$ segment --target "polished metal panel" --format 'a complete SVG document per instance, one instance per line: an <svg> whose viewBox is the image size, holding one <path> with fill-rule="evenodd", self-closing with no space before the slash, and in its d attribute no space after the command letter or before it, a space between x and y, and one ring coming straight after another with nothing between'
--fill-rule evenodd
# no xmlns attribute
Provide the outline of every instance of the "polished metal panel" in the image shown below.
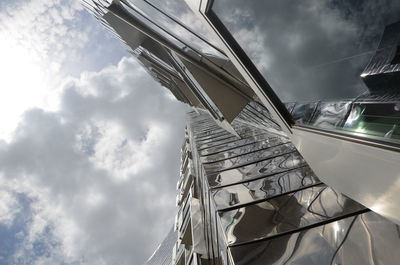
<svg viewBox="0 0 400 265"><path fill-rule="evenodd" d="M344 101L340 102L320 102L316 108L314 114L310 123L311 125L319 128L328 129L333 129L344 125L345 122L350 111L351 103L350 101Z"/></svg>
<svg viewBox="0 0 400 265"><path fill-rule="evenodd" d="M263 106L259 103L254 101L251 101L241 113L241 115L246 115L248 119L252 119L255 120L257 125L264 125L265 127L266 128L271 129L273 128L279 131L281 130L281 128L277 122L273 119L272 118L270 112Z"/></svg>
<svg viewBox="0 0 400 265"><path fill-rule="evenodd" d="M324 135L309 133L305 131L296 129L292 138L293 142L308 162L315 173L324 183L338 190L366 206L374 211L399 224L400 222L399 201L400 187L400 158L397 152L390 151L383 149Z"/></svg>
<svg viewBox="0 0 400 265"><path fill-rule="evenodd" d="M203 165L207 173L211 173L215 172L228 170L232 168L240 167L247 164L254 163L258 161L267 159L273 157L279 156L296 151L296 148L290 142L285 144L280 144L261 150L242 155L227 159L211 163L208 163Z"/></svg>
<svg viewBox="0 0 400 265"><path fill-rule="evenodd" d="M204 38L198 35L188 27L187 27L167 16L166 13L161 12L153 7L142 0L120 0L128 6L133 6L137 8L144 14L148 17L155 23L165 29L169 34L173 34L176 38L185 43L188 44L204 54L209 54L213 57L226 59L225 55L212 46L210 46ZM180 8L184 8L186 6L185 3L181 3ZM189 9L185 9L189 12L192 13Z"/></svg>
<svg viewBox="0 0 400 265"><path fill-rule="evenodd" d="M177 99L195 106L197 111L189 114L188 128L185 134L187 138L182 148L182 164L178 186L179 191L178 202L179 208L176 224L178 238L174 247L175 265L196 264L201 251L204 264L225 265L236 264L378 264L382 261L389 265L394 258L384 252L387 243L399 246L398 238L391 223L376 216L361 218L359 214L368 211L364 207L321 183L282 131L290 134L290 119L276 121L271 118L287 112L283 105L279 109L279 99L269 98L263 93L269 89L266 83L256 91L259 98L255 97L243 79L253 86L263 77L246 77L236 76L224 54L213 56L203 54L197 43L191 43L191 37L199 37L184 26L177 24L189 32L189 36L181 36L185 31L174 32L175 20L166 14L153 15L144 7L149 1L133 0L115 0L110 9L121 21L135 27L141 51L148 49L156 58L143 56L143 64L158 82L171 90ZM298 124L327 129L341 128L356 131L369 122L371 135L394 139L399 133L397 126L398 105L395 101L383 108L371 102L356 109L359 103L356 99L350 101L324 102L318 98L311 103L286 105ZM272 68L287 63L288 79L283 81L299 89L285 95L314 95L303 92L304 88L314 91L316 83L330 86L329 72L334 75L338 73L352 74L351 67L359 67L365 59L365 54L356 58L346 58L344 67L338 67L337 60L325 65L317 65L319 69L296 69L297 64L310 57L302 53L279 54L280 61L274 52L265 57L261 50L251 54L262 62L258 67ZM352 174L340 174L342 168L329 167L339 160L353 161L352 157L345 154L339 159L328 149L324 150L318 142L313 154L305 152L307 160L323 153L326 164L316 165L318 170L325 165L330 173L336 173L333 180L351 178ZM344 4L337 1L328 7L337 11L340 20L354 20L354 4ZM393 211L398 182L392 182L394 187L375 203L375 209L391 206ZM260 10L268 24L276 14L287 1L269 1L255 5L270 4L275 8ZM301 35L293 39L288 39L281 45L291 45L294 52L305 42L310 43L321 35ZM367 33L380 31L382 24L362 28L360 44L377 42ZM261 34L255 41L245 30L242 35L249 41L251 48L267 43L275 44L276 38L265 40ZM244 8L232 13L234 20L244 18L243 23L250 28L253 18ZM351 235L338 225L342 221L347 221L348 232L357 228L365 233L353 242L348 243ZM263 244L262 253L255 256L235 255L247 245L252 246L247 252L258 251L258 243ZM324 235L330 240L334 238L335 251L323 249L319 235ZM285 36L293 32L298 34L302 32L304 22L301 18L295 27L280 31ZM273 88L278 88L282 93L290 87L282 84L272 75L267 78ZM360 183L360 176L374 165L360 164L356 156L357 167L361 171L354 174ZM231 0L227 10L239 4L248 7L256 2ZM389 111L384 114L384 122L370 114L371 109ZM150 38L162 46L165 51L159 55L149 43ZM338 33L338 39L328 44L333 48L347 42ZM371 240L378 235L387 234L396 235L387 241ZM284 26L290 25L299 20L298 16L288 16ZM361 157L369 156L383 159L378 152L365 152ZM297 140L295 128L293 138L297 147L302 150L304 142ZM321 12L322 22L332 19L329 12ZM374 195L369 201L376 199L376 194L382 194L382 186L377 185ZM193 90L204 100L193 99L188 92ZM327 58L312 54L310 63ZM310 86L306 88L298 76L308 78ZM390 127L384 126L388 113L392 114ZM344 51L338 49L329 49L334 57ZM390 229L379 229L373 226L375 221ZM297 14L296 5L291 5L290 14ZM357 81L350 90L362 90ZM355 123L347 123L355 116L362 117ZM158 61L165 59L165 54L172 57L163 64ZM348 85L334 87L339 91L344 91ZM327 7L324 0L314 8ZM317 241L306 237L312 231ZM345 18L339 16L344 9L348 11ZM101 8L98 12L102 17L107 11ZM344 84L353 77L342 80L338 84ZM393 172L394 167L390 165L386 171ZM329 233L329 224L336 224ZM394 178L390 176L386 179L386 184ZM208 1L204 0L200 4L204 7ZM240 100L233 100L236 92ZM371 174L383 168L370 170ZM128 31L125 38L133 37ZM381 1L377 1L377 6L383 5ZM301 7L310 7L308 2ZM364 13L372 12L367 7ZM260 101L271 110L266 110ZM391 159L390 164L399 160ZM241 74L249 69L241 69ZM362 190L364 195L370 191ZM220 84L226 86L223 91ZM321 173L321 179L327 176ZM99 1L104 5L109 2ZM250 100L256 100L245 105Z"/></svg>
<svg viewBox="0 0 400 265"><path fill-rule="evenodd" d="M130 48L130 52L138 57L143 63L148 72L162 85L171 90L177 99L189 104L194 107L203 108L212 115L216 123L234 135L237 134L230 124L245 105L254 98L254 94L240 75L221 51L178 20L169 15L147 1L137 0L121 0L109 2L104 1L88 0L94 3L94 7L89 9L108 27L107 21L103 17L110 16L118 21L112 31L122 38ZM173 76L168 75L171 71L165 71L157 64L157 60L163 61L177 71ZM149 61L149 58L145 59L138 53L138 49L148 51L156 56ZM121 29L126 29L122 35L117 32ZM129 33L139 33L134 35ZM135 37L139 34L140 38Z"/></svg>
<svg viewBox="0 0 400 265"><path fill-rule="evenodd" d="M204 229L204 225L202 216L202 212L201 204L199 200L195 198L191 198L190 204L191 210L191 221L192 231L193 237L192 235L193 240L192 244L193 246L193 250L198 254L206 256L207 252L205 244Z"/></svg>
<svg viewBox="0 0 400 265"><path fill-rule="evenodd" d="M270 159L265 160L252 164L233 169L228 170L220 173L211 174L208 176L208 180L210 187L214 187L223 186L257 178L259 178L289 170L294 168L299 167L306 165L306 163L299 153L293 152L294 153L287 154L277 157Z"/></svg>
<svg viewBox="0 0 400 265"><path fill-rule="evenodd" d="M228 248L226 244L226 242L222 225L221 224L221 219L219 218L215 218L215 225L217 233L216 238L217 236L218 246L218 251L220 259L224 265L227 264L228 264L228 251L227 253Z"/></svg>
<svg viewBox="0 0 400 265"><path fill-rule="evenodd" d="M246 86L248 85L241 85L239 84L235 85L224 81L209 74L194 64L189 60L182 58L182 61L187 69L188 69L207 95L211 98L214 104L216 105L223 115L223 118L230 124L248 103L249 103L253 96L253 91ZM220 121L221 122L224 120L218 119L217 122Z"/></svg>
<svg viewBox="0 0 400 265"><path fill-rule="evenodd" d="M364 98L361 102L357 101L352 104L351 110L345 123L343 126L343 130L351 132L379 138L386 141L399 142L400 138L400 130L399 126L400 122L400 102L399 100L392 102L363 102Z"/></svg>
<svg viewBox="0 0 400 265"><path fill-rule="evenodd" d="M250 203L269 198L317 184L321 183L309 167L306 166L301 168L296 169L264 178L229 186L212 190L213 199L217 209L219 210Z"/></svg>
<svg viewBox="0 0 400 265"><path fill-rule="evenodd" d="M222 135L214 137L215 138L201 139L200 139L195 142L199 145L205 145L212 142L225 140L228 139L236 139L234 138L236 137L231 134L224 134L226 135Z"/></svg>
<svg viewBox="0 0 400 265"><path fill-rule="evenodd" d="M312 118L317 106L318 102L313 102L309 103L297 103L292 111L292 113L293 119L296 124L309 124Z"/></svg>
<svg viewBox="0 0 400 265"><path fill-rule="evenodd" d="M215 154L231 150L240 147L255 143L255 142L260 141L268 140L272 136L265 133L260 133L259 135L255 135L255 136L243 139L237 140L238 141L228 143L224 145L209 148L198 151L201 156L206 156Z"/></svg>
<svg viewBox="0 0 400 265"><path fill-rule="evenodd" d="M176 244L177 237L177 233L173 230L175 229L171 229L163 241L157 249L149 259L148 259L144 265L171 265L172 261L173 249L175 242Z"/></svg>
<svg viewBox="0 0 400 265"><path fill-rule="evenodd" d="M295 102L288 102L286 103L285 104L286 108L288 109L289 113L293 113L292 112L296 104Z"/></svg>
<svg viewBox="0 0 400 265"><path fill-rule="evenodd" d="M183 26L175 20L147 4L141 0L121 0L113 2L121 5L129 12L133 15L139 15L139 19L144 22L144 25L153 31L160 37L164 39L162 44L173 43L172 48L178 48L178 51L181 50L186 52L190 57L190 53L195 54L205 60L218 65L218 60L211 60L208 58L219 58L223 61L226 60L225 55L213 47L212 47L194 32L187 27ZM206 51L209 55L207 56L203 55Z"/></svg>
<svg viewBox="0 0 400 265"><path fill-rule="evenodd" d="M229 133L224 130L214 130L209 133L201 135L202 134L198 134L194 137L195 139L195 141L199 141L209 139L216 137L222 136L224 135L228 135Z"/></svg>
<svg viewBox="0 0 400 265"><path fill-rule="evenodd" d="M197 140L197 139L206 138L215 135L223 134L227 134L227 133L224 129L220 128L216 129L210 130L207 130L203 132L199 132L194 135L194 139Z"/></svg>
<svg viewBox="0 0 400 265"><path fill-rule="evenodd" d="M391 265L395 265L399 264L400 254L398 250L400 243L400 228L396 225L392 223L372 212L368 212L354 217L350 217L296 233L282 236L272 239L230 248L230 254L235 265L276 265L287 264L310 265L330 265L334 264L353 265L375 265L380 264Z"/></svg>
<svg viewBox="0 0 400 265"><path fill-rule="evenodd" d="M239 139L240 138L235 136L231 136L222 140L212 142L204 144L198 145L198 149L199 151L204 149L208 149L208 148L220 145L223 145L228 143L233 142Z"/></svg>
<svg viewBox="0 0 400 265"><path fill-rule="evenodd" d="M263 107L260 103L253 101L246 105L246 107L239 114L236 118L234 122L232 123L233 125L237 124L241 124L242 127L244 124L251 127L260 129L264 131L269 132L280 135L283 137L286 137L286 134L282 132L280 125L276 121L271 118L270 112ZM235 123L236 120L239 123Z"/></svg>
<svg viewBox="0 0 400 265"><path fill-rule="evenodd" d="M282 139L281 137L268 137L267 139L247 145L238 147L224 152L206 156L201 158L202 163L205 164L212 163L228 159L258 151L264 149L290 142L286 139Z"/></svg>
<svg viewBox="0 0 400 265"><path fill-rule="evenodd" d="M249 137L252 141L248 142L243 139L233 140L246 145L237 147L233 145L222 148L226 144L202 150L212 150L211 154L201 156L197 146L203 141L196 141L195 137L198 132L212 128L207 115L190 113L188 131L190 148L184 145L183 152L191 151L196 170L195 186L199 187L198 200L196 199L197 210L183 203L179 215L179 222L183 235L188 235L186 225L198 221L189 231L199 230L191 234L193 242L185 241L185 264L189 264L194 249L191 244L198 245L196 239L204 235L204 249L206 254L202 256L210 262L220 265L253 264L321 264L379 264L380 258L375 258L373 251L368 250L369 235L392 232L396 226L376 214L369 216L362 213L370 211L360 204L320 182L291 143L286 143L287 139L279 135L266 133L260 134L263 140L257 140L253 137ZM386 241L378 239L369 245L380 251L385 250ZM204 137L211 146L216 142L222 142L220 133L215 137ZM361 228L361 235L350 240L351 233L347 234L350 226L357 234ZM398 238L387 241L398 247L400 243ZM237 122L236 128L253 126L245 123ZM369 257L374 263L364 262ZM391 264L392 259L386 259L387 264ZM316 111L314 117L321 116ZM216 174L210 170L220 170ZM284 151L292 150L287 155ZM277 155L273 158L268 156Z"/></svg>
<svg viewBox="0 0 400 265"><path fill-rule="evenodd" d="M261 202L242 207L237 209L225 211L219 213L222 225L224 229L227 243L234 244L252 241L266 238L309 226L322 222L357 212L365 209L363 206L347 197L324 185L319 185L280 196Z"/></svg>
<svg viewBox="0 0 400 265"><path fill-rule="evenodd" d="M222 133L216 134L210 134L206 136L200 137L195 139L196 145L205 144L219 140L224 140L224 139L232 137L233 135L225 130L225 133L221 134ZM246 137L254 135L254 133L259 131L261 131L254 128L250 128L241 126L236 123L231 124L234 130L242 137Z"/></svg>
<svg viewBox="0 0 400 265"><path fill-rule="evenodd" d="M323 102L299 103L295 103L293 114L297 125L304 125L331 131L335 130L350 135L369 137L365 139L377 139L395 143L400 140L400 129L398 125L400 121L400 105L398 96L394 97L391 93L384 101L378 99L380 98L375 95L373 96L366 95L351 101Z"/></svg>
<svg viewBox="0 0 400 265"><path fill-rule="evenodd" d="M261 48L262 44L271 45L271 41L275 42L294 32L300 42L315 39L317 35L302 34L295 28L309 22L311 18L319 18L326 22L330 16L315 11L320 9L336 16L330 17L336 21L340 20L345 23L354 22L354 25L366 24L371 25L366 27L351 27L357 30L345 37L361 40L349 44L354 48L362 49L366 52L343 57L320 66L318 72L339 69L339 73L347 67L353 68L352 71L346 71L345 75L338 74L332 81L315 87L316 93L302 93L298 81L289 83L300 96L316 96L316 98L304 98L304 100L323 100L330 97L326 94L324 98L316 95L320 93L327 92L337 93L339 88L347 98L364 97L357 92L352 96L347 92L366 91L366 86L362 83L360 75L368 64L367 75L371 67L376 69L371 73L380 73L394 67L379 67L390 62L386 51L383 59L376 56L382 51L378 47L380 42L387 43L382 37L387 26L399 20L399 1L366 1L354 3L324 1L310 9L304 7L315 3L309 1L303 5L296 5L289 1L266 1L262 2L252 1L233 1L214 0L214 4L220 6L219 12L224 12L227 18L235 14L235 19L229 21L232 27L227 29L232 33L235 26L246 25L243 29L248 32L254 30L260 32L272 29L265 27L252 27L254 21L262 23L269 21L275 23L277 38L269 34L270 39L266 39L259 35L246 35L241 31L242 41L258 43L257 47L261 49L252 53L247 52L248 56L264 63L263 56L258 51L264 52L269 50ZM399 134L398 122L394 122L389 128L380 122L394 118L386 114L382 116L368 117L364 120L363 115L353 115L349 117L362 117L358 122L353 122L354 126L348 127L354 133L344 135L298 127L292 129L294 143L316 173L323 181L396 222L400 224L399 203L398 197L399 189L399 173L398 142L392 141L392 135ZM252 77L240 56L227 50L232 50L232 43L226 39L221 31L217 31L226 47L225 51L255 91L259 94L261 89L257 82L251 83ZM291 64L285 57L297 61L298 57L310 56L311 61L324 59L316 55L314 45L299 45L299 47L313 52L303 54L299 52L288 51L279 56L278 64ZM307 17L295 27L291 27L298 17L276 16L280 11L287 15L287 9L282 8L286 2L295 15L310 10L312 17ZM393 102L393 94L398 94L396 89L382 95L376 93L368 95L372 98L378 98L380 102ZM283 81L293 77L292 65L282 68ZM337 41L326 43L324 49L332 45L341 45L347 41L336 34L332 35ZM260 97L263 103L274 113L274 105ZM271 5L273 8L257 8L250 12L246 12L254 6ZM265 77L274 89L274 82L270 81L277 75L271 74ZM365 127L365 121L373 121L371 130ZM227 27L228 20L224 21L221 14L212 8ZM315 26L320 26L325 24L316 23L309 27L302 28L308 30ZM284 41L288 48L297 42ZM350 79L356 82L349 82L344 86L334 84L346 82ZM339 32L349 30L349 27L338 27ZM279 25L288 27L289 31L279 30ZM276 62L264 65L268 67L277 67ZM254 41L248 36L257 36L261 41ZM339 54L346 51L342 49L332 49ZM307 67L298 69L308 75ZM276 13L271 16L266 15L265 10ZM250 45L240 45L244 48L255 48ZM277 23L279 19L288 21L288 23ZM278 86L282 92L288 86ZM322 30L327 28L320 27L322 34L329 33ZM258 17L251 15L253 11L257 12ZM212 1L202 1L205 6ZM214 30L220 28L210 23ZM391 109L400 109L394 104ZM332 56L331 49L326 55ZM299 96L291 99L299 101ZM308 78L304 78L304 82L309 82ZM368 130L374 134L365 134ZM379 179L383 171L385 176ZM354 108L352 113L359 111ZM212 21L207 16L207 22ZM390 56L396 56L391 51ZM313 77L318 79L318 73ZM273 59L266 54L266 58ZM369 138L364 140L360 136ZM231 12L236 10L241 12ZM346 90L346 86L351 90Z"/></svg>
<svg viewBox="0 0 400 265"><path fill-rule="evenodd" d="M255 113L253 114L258 115L263 116L263 117L271 120L275 122L272 117L270 112L260 103L256 101L251 101L248 106L249 106L250 110L252 107L255 111Z"/></svg>

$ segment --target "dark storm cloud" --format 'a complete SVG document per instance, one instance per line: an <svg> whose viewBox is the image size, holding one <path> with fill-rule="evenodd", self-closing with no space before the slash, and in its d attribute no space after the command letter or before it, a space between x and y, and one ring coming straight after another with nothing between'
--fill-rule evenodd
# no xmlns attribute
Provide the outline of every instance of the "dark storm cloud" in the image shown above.
<svg viewBox="0 0 400 265"><path fill-rule="evenodd" d="M385 25L392 23L399 19L400 1L375 0L365 1L306 1L298 4L292 1L244 1L237 0L223 1L215 1L214 11L220 16L244 49L256 64L271 85L283 100L314 100L334 98L353 97L366 89L360 80L360 74L371 58L378 44ZM349 58L366 53L365 55Z"/></svg>

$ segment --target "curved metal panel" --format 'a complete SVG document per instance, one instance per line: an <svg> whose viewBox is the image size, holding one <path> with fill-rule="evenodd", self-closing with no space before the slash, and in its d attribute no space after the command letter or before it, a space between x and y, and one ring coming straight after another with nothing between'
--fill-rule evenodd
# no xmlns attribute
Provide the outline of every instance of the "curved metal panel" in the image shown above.
<svg viewBox="0 0 400 265"><path fill-rule="evenodd" d="M251 181L212 190L212 195L217 209L220 210L263 200L283 194L311 186L321 183L308 166L306 166L301 168L292 170L287 172Z"/></svg>
<svg viewBox="0 0 400 265"><path fill-rule="evenodd" d="M246 181L253 179L260 178L270 175L283 172L288 170L306 165L305 160L296 152L291 153L283 155L270 159L265 160L252 164L224 171L220 173L208 175L208 180L210 187L216 187L223 186Z"/></svg>
<svg viewBox="0 0 400 265"><path fill-rule="evenodd" d="M397 265L400 258L400 252L397 250L400 243L399 227L376 214L371 212L329 223L318 227L292 234L285 235L273 239L230 248L230 255L234 265L277 265L286 264L309 265L330 265L334 264L353 265L375 265L379 264L392 265Z"/></svg>
<svg viewBox="0 0 400 265"><path fill-rule="evenodd" d="M277 197L266 201L219 213L226 238L227 244L236 244L267 238L306 227L366 209L363 206L330 188L324 185L320 185Z"/></svg>

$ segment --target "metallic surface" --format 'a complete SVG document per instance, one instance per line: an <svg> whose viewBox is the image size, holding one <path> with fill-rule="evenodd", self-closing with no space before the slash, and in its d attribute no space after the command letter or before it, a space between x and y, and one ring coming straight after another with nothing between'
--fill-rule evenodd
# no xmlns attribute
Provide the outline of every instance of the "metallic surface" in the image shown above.
<svg viewBox="0 0 400 265"><path fill-rule="evenodd" d="M280 143L275 145L268 145L262 150L240 155L220 161L204 164L204 168L208 173L217 172L224 170L228 170L234 168L240 167L249 164L255 163L255 162L282 155L284 153L288 153L296 151L295 147L290 143L284 144Z"/></svg>
<svg viewBox="0 0 400 265"><path fill-rule="evenodd" d="M310 165L313 170L322 181L371 209L400 224L400 213L399 209L400 201L398 194L400 194L400 159L398 153L399 147L390 143L384 143L353 138L352 135L346 136L315 130L308 130L304 128L295 126L288 130L281 126L289 135L296 147ZM266 99L267 94L261 92L260 84L255 81L255 77L249 72L248 65L241 60L242 56L236 52L230 39L225 32L221 31L221 27L212 23L216 20L210 16L210 11L205 8L209 1L202 1L203 8L200 10L213 31L217 33L224 46L222 48L260 98L265 107L269 110L274 118L282 125L286 122L282 115L275 113L277 108L271 99ZM343 109L338 106L328 106L327 113L323 113L320 119L310 120L326 128L332 128L341 122L340 120L346 110L346 105L342 105ZM391 1L378 12L387 11L393 15L392 23L396 21L395 17L398 17L398 1ZM392 91L390 96L370 95L376 97L382 102L398 102L398 98L392 95L399 92ZM387 17L373 15L373 19L382 20L377 24L382 29L386 26L384 22ZM377 30L375 41L377 47L383 30ZM381 136L390 136L395 128L391 126ZM382 5L383 1L367 1L373 5ZM377 50L372 49L366 58L370 58ZM337 76L335 82L343 81L343 76ZM339 117L334 118L329 113L337 112ZM358 74L356 83L363 85ZM234 7L233 1L225 11ZM273 4L273 2L261 2L257 4ZM320 89L331 82L327 82L316 89ZM226 1L215 0L214 3L222 3ZM239 5L248 5L248 3L240 2ZM364 67L368 61L363 64L356 63ZM396 5L390 10L385 8ZM292 82L292 86L298 83ZM393 105L393 109L399 109ZM291 105L289 110L293 112ZM353 35L359 38L360 35ZM286 60L281 63L288 63ZM258 53L252 53L258 56Z"/></svg>
<svg viewBox="0 0 400 265"><path fill-rule="evenodd" d="M400 227L346 196L319 179L286 137L251 125L264 114L259 110L257 116L246 109L247 115L253 115L251 123L235 120L234 127L247 136L248 141L240 138L231 139L213 124L209 114L190 112L188 116L187 134L182 147L182 169L178 187L180 194L186 190L185 186L190 184L190 192L182 196L176 226L178 237L174 252L173 265L201 264L206 265L259 265L297 264L304 265L335 264L350 265L367 264L371 265L384 264L397 264L397 250L400 246ZM239 141L243 146L221 147ZM187 168L191 168L192 179L187 173ZM336 170L339 179L341 170Z"/></svg>
<svg viewBox="0 0 400 265"><path fill-rule="evenodd" d="M276 106L276 96L271 89L265 89L264 84L259 79L254 77L246 66L246 63L243 57L238 55L237 50L242 50L232 46L235 46L225 38L226 37L220 30L219 32L220 27L217 27L206 14L209 10L208 9L213 1L209 0L204 0L195 3L199 6L195 8L192 0L186 0L193 10L199 10L201 14L209 26L211 30L217 37L220 44L221 48L244 79L270 113L271 118L277 123L283 132L291 134L290 122L288 119L288 112L286 115L282 114L284 106Z"/></svg>
<svg viewBox="0 0 400 265"><path fill-rule="evenodd" d="M199 177L202 181L203 204L205 202L205 220L209 223L207 232L209 236L209 252L216 264L273 264L355 264L396 264L396 260L389 258L384 254L386 249L393 251L400 245L399 235L397 226L332 188L319 181L302 157L297 151L290 151L290 144L281 144L277 146L287 146L276 153L276 157L268 159L268 150L275 148L267 145L264 149L258 149L262 144L258 141L247 143L244 149L232 147L213 151L208 155L208 148L197 144L197 133L203 133L209 125L207 116L189 113L189 138L201 168ZM278 140L285 142L288 138L270 133L267 129L263 134L261 129L238 120L236 126L248 127L273 142ZM391 233L387 241L381 240L380 233L386 234ZM248 161L247 165L241 165L242 161ZM210 149L215 148L210 140ZM386 248L386 243L392 245ZM219 173L212 172L217 169ZM206 170L211 165L215 166ZM216 136L216 142L220 142ZM202 156L196 154L202 152Z"/></svg>
<svg viewBox="0 0 400 265"><path fill-rule="evenodd" d="M233 184L238 182L242 182L275 174L295 168L300 167L306 165L306 163L302 157L297 152L293 152L265 160L257 162L256 163L228 170L218 173L211 174L208 176L209 186L214 187L223 186Z"/></svg>
<svg viewBox="0 0 400 265"><path fill-rule="evenodd" d="M288 142L287 140L282 140L282 139L278 137L274 138L272 137L268 137L267 139L260 141L247 145L231 149L223 153L218 153L206 156L207 157L202 157L202 162L205 164L214 164L215 162L219 162L225 160L248 154L264 149L276 146L281 145Z"/></svg>
<svg viewBox="0 0 400 265"><path fill-rule="evenodd" d="M330 265L334 264L353 265L359 264L368 265L375 265L379 264L392 265L397 265L400 258L400 252L397 250L400 243L400 231L398 226L389 222L373 212L369 212L353 217L343 219L310 229L295 233L286 235L269 240L263 241L231 248L231 258L236 265L270 265L287 264L310 265Z"/></svg>
<svg viewBox="0 0 400 265"><path fill-rule="evenodd" d="M400 5L376 9L377 16L368 18L374 23L358 29L350 27L323 28L325 22L334 19L342 21L354 19L354 26L370 21L363 17L374 9L357 9L353 3L322 1L308 10L313 1L294 6L291 1L260 1L221 0L197 2L200 11L221 41L224 54L206 55L203 49L211 44L149 1L132 0L108 1L98 0L98 5L90 7L101 22L133 49L133 53L152 76L162 85L170 89L177 99L195 107L195 111L189 112L182 152L177 201L178 210L174 227L176 234L175 241L167 239L149 261L158 264L186 265L285 264L398 264L398 253L394 254L399 247L399 227L375 213L380 213L399 223L399 157L397 153L374 146L341 138L327 132L340 129L349 133L356 133L396 141L400 136L398 125L400 107L396 93L353 96L355 90L363 91L362 82L356 73L372 52L377 56L373 61L382 61L377 50L365 51L366 46L374 48L380 37L372 38L386 23L390 14L397 19ZM290 97L296 99L322 93L332 94L349 93L351 100L325 101L320 97L305 103L282 103L281 98ZM382 47L387 49L387 35L392 42L396 33L396 26L385 29ZM234 30L238 21L247 27L238 35ZM382 6L382 1L367 0L366 3ZM254 23L267 23L268 27L254 28ZM384 68L366 72L368 78L378 70L384 73ZM355 30L346 37L340 34L344 30ZM340 48L350 43L354 49L349 51ZM397 64L397 49L391 48L391 52L395 51L395 58L390 62ZM278 51L267 52L279 41ZM282 11L292 11L288 17L281 16ZM172 258L164 250L172 248ZM175 25L183 30L176 32L172 30ZM279 88L279 99L272 88ZM306 34L309 28L314 28L313 34ZM227 56L239 70L234 70ZM197 11L195 2L191 1L193 10ZM275 23L277 19L287 19L282 23ZM389 5L398 3L390 0L385 2ZM319 23L310 23L317 16ZM227 30L237 37L237 43ZM286 38L294 32L296 38ZM322 38L334 36L334 41ZM316 46L314 40L324 40ZM324 30L317 30L314 26L321 26ZM282 64L284 71L276 71ZM354 55L358 48L363 53ZM290 8L281 8L287 2ZM340 16L345 9L347 16ZM289 47L286 53L278 53ZM238 41L249 55L245 54Z"/></svg>
<svg viewBox="0 0 400 265"><path fill-rule="evenodd" d="M171 229L163 241L152 255L146 262L144 265L170 265L172 261L172 251L177 239L177 232L172 229Z"/></svg>
<svg viewBox="0 0 400 265"><path fill-rule="evenodd" d="M254 202L266 199L310 186L321 183L318 179L308 167L303 167L297 169L255 180L224 187L212 190L212 195L217 209L220 210Z"/></svg>
<svg viewBox="0 0 400 265"><path fill-rule="evenodd" d="M317 134L309 133L302 130L295 130L292 139L294 144L308 162L315 173L326 184L338 190L376 212L388 218L397 223L400 223L400 212L398 208L400 201L398 194L400 194L400 158L397 152L389 151L379 148Z"/></svg>
<svg viewBox="0 0 400 265"><path fill-rule="evenodd" d="M332 219L360 211L364 209L361 205L344 196L330 188L323 185L319 185L283 195L278 197L239 208L221 212L219 214L223 228L225 232L227 244L230 245L238 243L242 243L267 238L299 229Z"/></svg>

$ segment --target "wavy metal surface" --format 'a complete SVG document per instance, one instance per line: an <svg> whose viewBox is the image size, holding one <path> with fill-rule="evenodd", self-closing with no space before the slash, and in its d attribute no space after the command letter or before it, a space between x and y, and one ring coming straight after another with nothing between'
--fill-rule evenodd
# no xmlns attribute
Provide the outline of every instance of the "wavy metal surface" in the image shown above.
<svg viewBox="0 0 400 265"><path fill-rule="evenodd" d="M208 176L208 180L210 187L215 187L228 185L233 184L238 182L247 181L252 179L261 178L270 175L279 173L295 168L304 166L307 164L298 152L294 152L287 154L283 155L273 158L265 160L252 164L224 171L220 173L212 174Z"/></svg>
<svg viewBox="0 0 400 265"><path fill-rule="evenodd" d="M240 167L249 164L254 163L258 161L267 159L296 151L295 147L290 143L284 143L286 144L278 143L280 144L266 146L265 149L249 153L236 156L235 157L211 163L204 164L204 167L207 172L210 173L228 170L234 168Z"/></svg>
<svg viewBox="0 0 400 265"><path fill-rule="evenodd" d="M310 265L330 265L334 264L353 265L359 264L368 265L376 265L380 264L391 265L395 265L399 264L400 256L398 249L400 242L400 230L398 226L390 222L378 215L372 212L368 212L360 215L343 219L300 232L289 234L269 240L254 243L230 248L231 259L235 265L276 265L287 264Z"/></svg>
<svg viewBox="0 0 400 265"><path fill-rule="evenodd" d="M171 229L163 241L152 255L144 265L170 265L172 261L172 256L173 246L175 245L177 238L177 232L172 229Z"/></svg>
<svg viewBox="0 0 400 265"><path fill-rule="evenodd" d="M248 138L242 139L219 146L217 146L205 149L199 151L200 156L206 156L231 150L238 147L242 147L247 145L252 144L258 141L262 141L270 139L270 135L263 134L259 134Z"/></svg>
<svg viewBox="0 0 400 265"><path fill-rule="evenodd" d="M208 117L202 114L190 113L189 118L188 130L194 129L191 134L195 152L201 169L200 172L206 227L210 257L216 264L244 264L259 265L298 264L302 265L331 264L397 264L394 259L382 256L387 244L395 244L387 248L393 251L400 246L399 234L393 235L386 241L379 237L379 233L393 233L400 230L397 226L367 209L362 205L329 187L320 181L286 137L261 128L269 121L268 112L261 112L258 103L246 107L235 122L235 128L249 128L248 138L221 140L223 132L206 133L211 124L207 122ZM328 128L342 124L347 117L349 109L348 102L335 103L323 102L316 102L311 106L303 106L296 109L300 116L301 109L307 113L308 118L301 118L304 122L315 123ZM196 139L199 132L202 136L198 139L207 139L207 147Z"/></svg>
<svg viewBox="0 0 400 265"><path fill-rule="evenodd" d="M253 241L267 238L299 229L336 218L361 211L365 209L363 206L330 188L322 184L320 185L300 190L293 193L289 193L278 197L232 210L220 212L221 223L225 232L226 240L228 245Z"/></svg>
<svg viewBox="0 0 400 265"><path fill-rule="evenodd" d="M237 206L266 199L293 191L321 183L308 166L297 169L267 177L251 181L212 190L212 196L218 210L220 210Z"/></svg>
<svg viewBox="0 0 400 265"><path fill-rule="evenodd" d="M206 156L201 158L202 163L205 164L213 163L240 156L248 154L264 149L290 142L288 140L280 138L281 137L268 137L264 140L260 141L228 150L222 153L222 152Z"/></svg>

